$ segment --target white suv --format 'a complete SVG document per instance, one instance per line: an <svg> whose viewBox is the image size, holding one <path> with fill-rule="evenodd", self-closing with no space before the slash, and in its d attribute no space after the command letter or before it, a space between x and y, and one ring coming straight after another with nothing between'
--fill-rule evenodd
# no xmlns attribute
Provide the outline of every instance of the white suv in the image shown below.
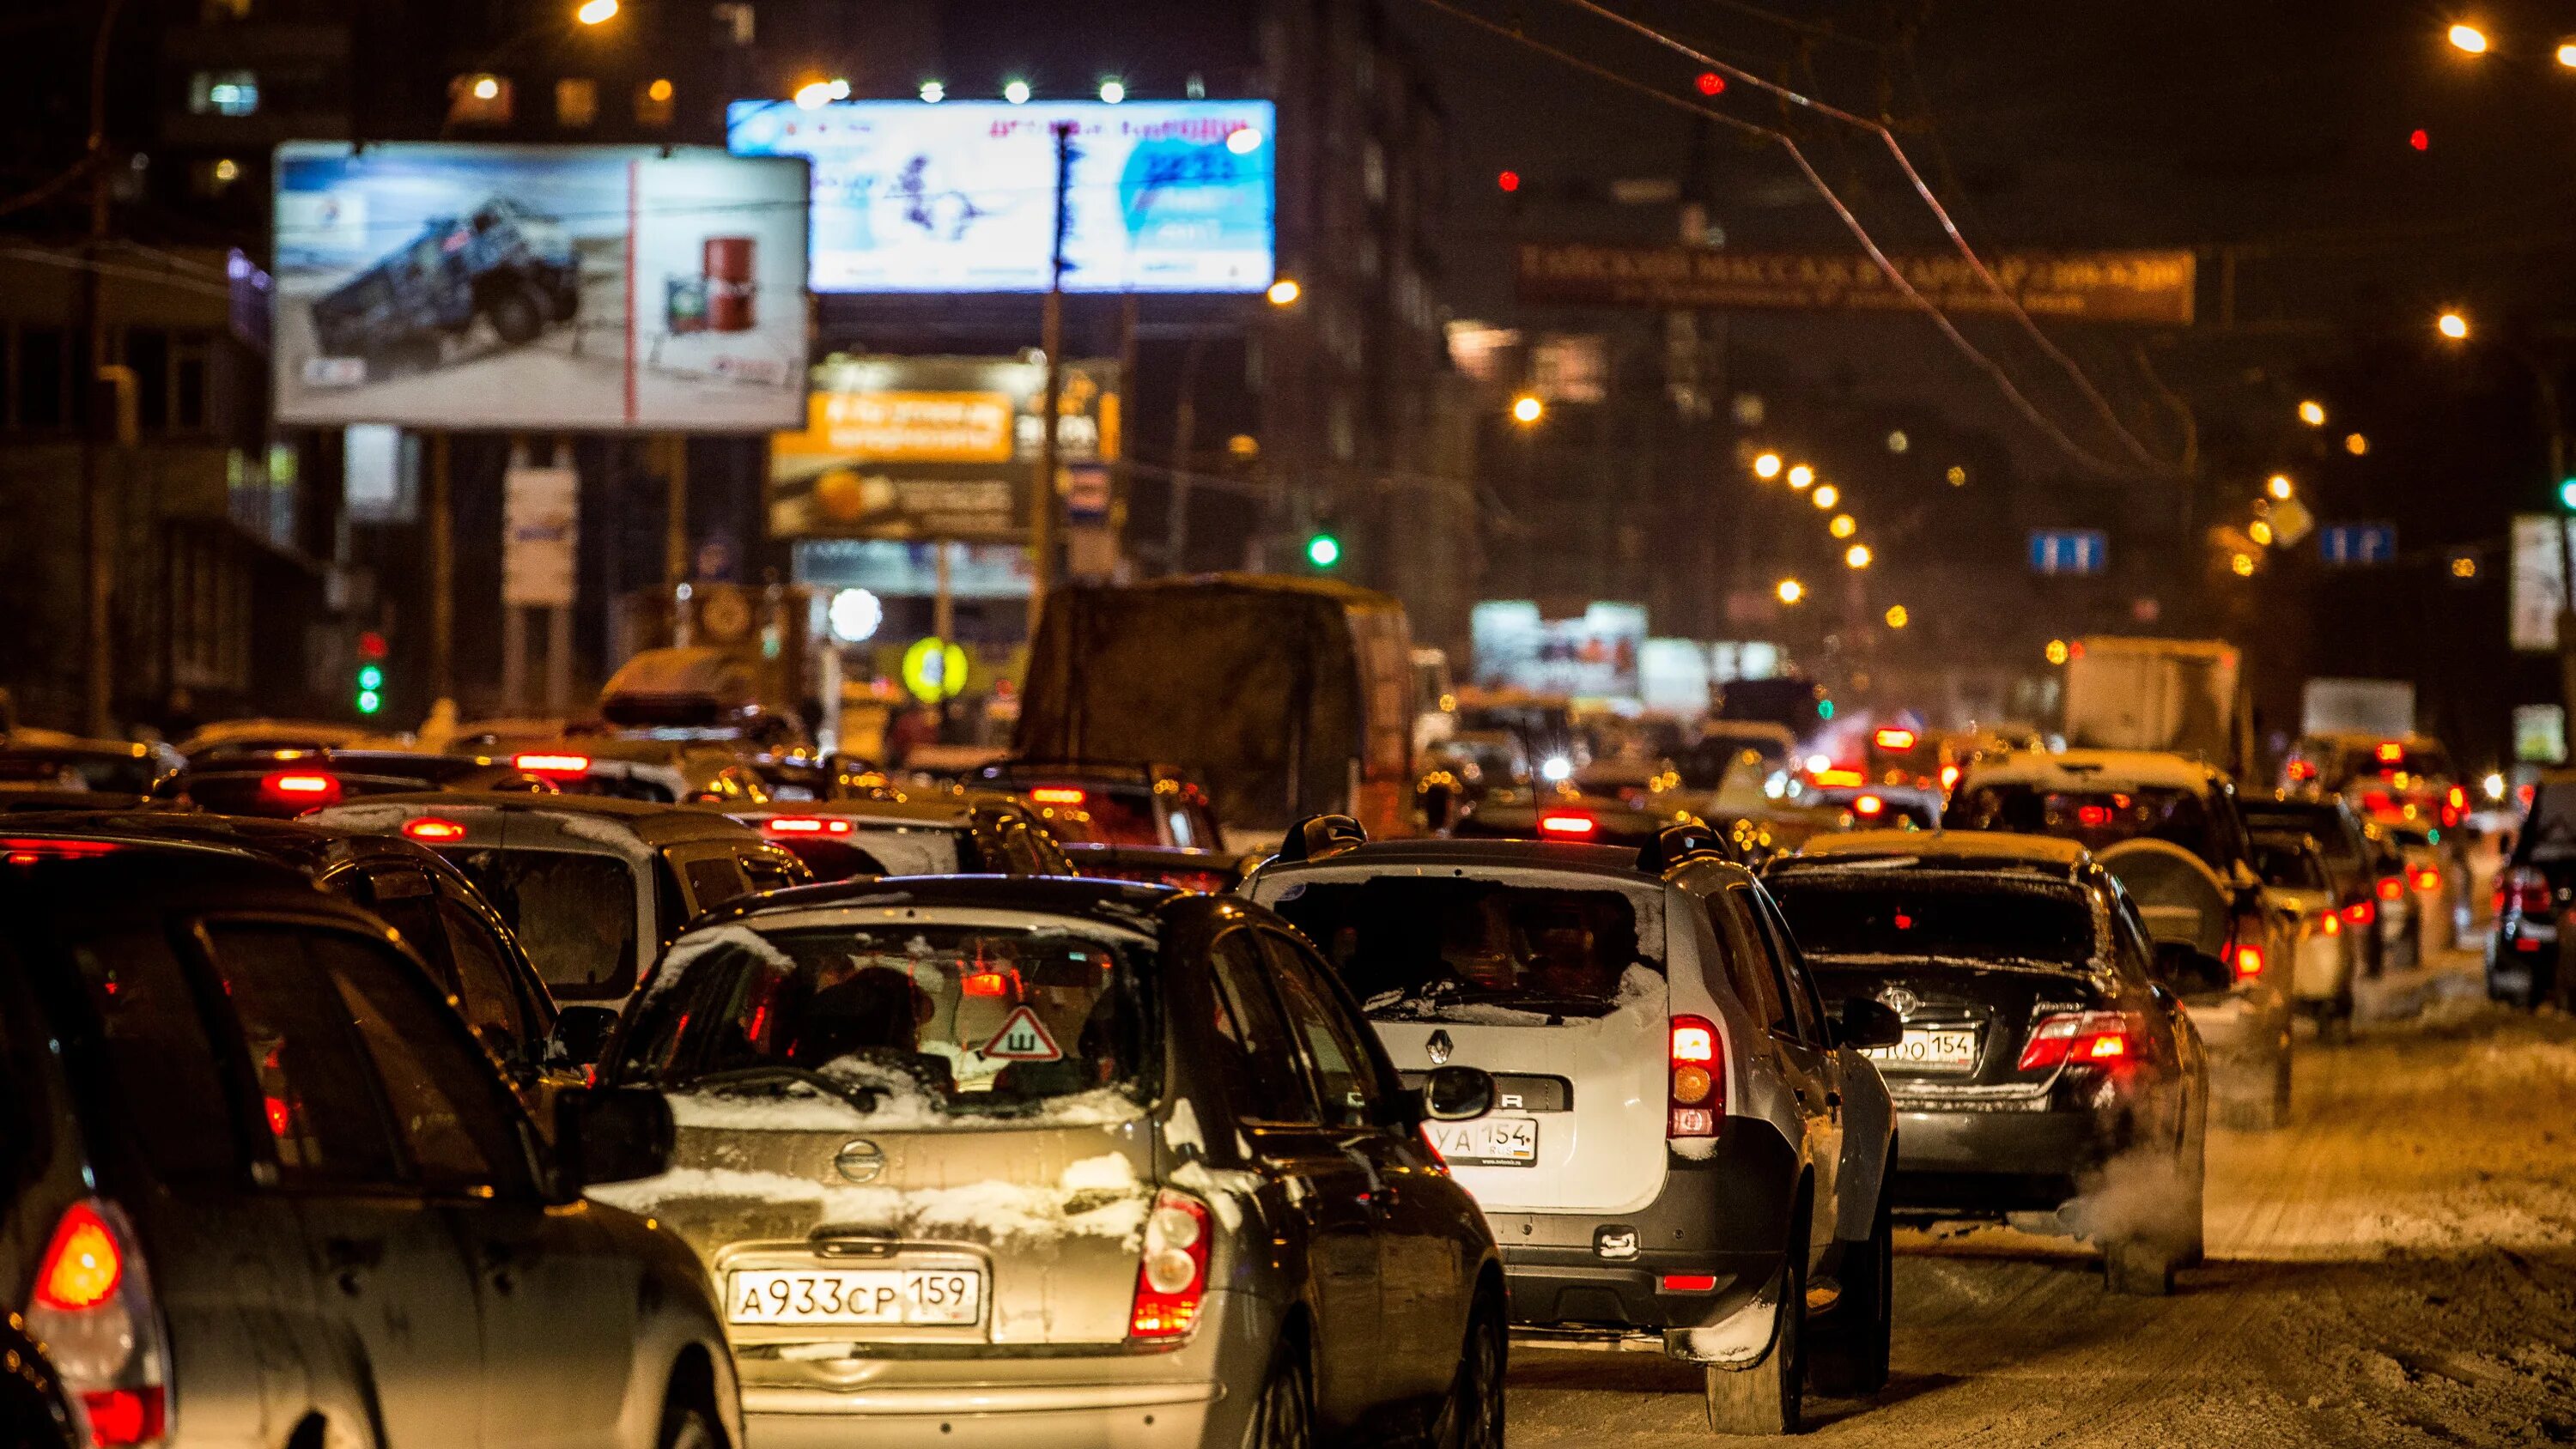
<svg viewBox="0 0 2576 1449"><path fill-rule="evenodd" d="M1495 1076L1498 1109L1486 1118L1427 1129L1459 1181L1477 1197L1501 1248L1514 1317L1526 1336L1658 1340L1668 1356L1705 1365L1711 1427L1741 1434L1794 1432L1811 1365L1820 1391L1872 1394L1886 1381L1890 1299L1888 1168L1895 1140L1889 1095L1860 1048L1892 1043L1900 1026L1884 1005L1861 1000L1829 1019L1774 902L1705 828L1677 826L1641 851L1513 839L1366 842L1354 821L1325 816L1301 825L1241 889L1302 929L1349 985L1408 1082L1452 1061Z"/></svg>

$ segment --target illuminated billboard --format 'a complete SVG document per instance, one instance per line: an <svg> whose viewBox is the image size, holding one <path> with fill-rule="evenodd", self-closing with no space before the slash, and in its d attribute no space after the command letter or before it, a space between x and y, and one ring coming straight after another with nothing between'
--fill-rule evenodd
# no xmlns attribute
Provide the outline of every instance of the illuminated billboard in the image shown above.
<svg viewBox="0 0 2576 1449"><path fill-rule="evenodd" d="M796 158L742 159L708 148L296 143L280 146L276 165L273 356L276 419L294 425L394 424L420 428L764 432L802 422L807 369L804 291L807 170Z"/></svg>
<svg viewBox="0 0 2576 1449"><path fill-rule="evenodd" d="M1037 292L1049 289L1056 177L1055 124L1073 123L1077 154L1068 183L1067 290L1090 292L1259 292L1274 280L1274 108L1268 101L1102 102L979 102L851 101L805 109L788 102L737 102L729 109L728 143L739 156L806 156L813 164L812 288L819 292Z"/></svg>

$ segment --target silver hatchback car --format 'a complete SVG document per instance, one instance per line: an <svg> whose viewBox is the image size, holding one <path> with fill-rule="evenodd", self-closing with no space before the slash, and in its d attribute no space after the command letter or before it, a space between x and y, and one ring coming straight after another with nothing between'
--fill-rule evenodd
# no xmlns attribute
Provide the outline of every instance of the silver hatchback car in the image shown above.
<svg viewBox="0 0 2576 1449"><path fill-rule="evenodd" d="M600 1194L676 1227L702 1254L728 1318L752 1443L774 1449L805 1445L1301 1446L1321 1437L1498 1445L1507 1324L1501 1263L1482 1216L1420 1134L1425 1120L1469 1120L1491 1105L1493 1079L1471 1068L1444 1069L1408 1092L1331 972L1279 918L1245 901L1113 882L950 877L808 887L751 900L702 920L672 948L629 1011L601 1066L604 1083L663 1089L680 1126L675 1171Z"/></svg>

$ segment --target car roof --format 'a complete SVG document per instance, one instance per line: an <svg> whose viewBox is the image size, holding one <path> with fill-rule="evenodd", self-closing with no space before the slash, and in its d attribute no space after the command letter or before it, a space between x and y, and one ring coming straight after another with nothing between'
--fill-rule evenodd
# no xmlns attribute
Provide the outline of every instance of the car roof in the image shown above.
<svg viewBox="0 0 2576 1449"><path fill-rule="evenodd" d="M1925 864L1996 865L2033 865L2071 869L2083 863L2089 854L2082 842L2054 837L1991 831L1905 831L1873 830L1814 836L1795 854L1779 862L1783 868L1799 861L1826 860L1837 863L1867 859L1909 858Z"/></svg>
<svg viewBox="0 0 2576 1449"><path fill-rule="evenodd" d="M1661 882L1639 867L1638 851L1621 847L1536 840L1431 838L1371 841L1315 859L1295 862L1271 861L1260 868L1265 876L1317 869L1442 867L1542 869L1614 877L1630 882Z"/></svg>
<svg viewBox="0 0 2576 1449"><path fill-rule="evenodd" d="M993 875L950 875L842 881L787 888L736 899L692 920L692 931L714 924L756 921L758 917L842 908L912 907L1010 911L1091 919L1132 929L1151 930L1150 920L1176 901L1201 898L1201 894L1162 884L1077 877L1009 877Z"/></svg>
<svg viewBox="0 0 2576 1449"><path fill-rule="evenodd" d="M860 824L929 825L963 828L971 824L973 812L985 804L1007 802L1009 797L986 792L973 792L969 794L887 801L847 798L811 801L777 801L727 808L725 813L738 820L772 818L777 816L824 815L848 818Z"/></svg>
<svg viewBox="0 0 2576 1449"><path fill-rule="evenodd" d="M396 807L408 814L455 812L505 813L609 822L627 827L648 845L660 846L698 839L759 839L757 831L714 809L595 796L459 791L434 791L375 794L315 814Z"/></svg>
<svg viewBox="0 0 2576 1449"><path fill-rule="evenodd" d="M20 758L69 759L142 760L150 758L151 748L143 743L60 735L46 730L22 730L0 734L0 755Z"/></svg>
<svg viewBox="0 0 2576 1449"><path fill-rule="evenodd" d="M2066 789L2082 789L2121 785L2191 789L2206 789L2219 778L2219 771L2190 757L2162 752L2096 749L2069 749L2061 752L2018 751L1997 760L1970 766L1960 785L2003 783L2034 784Z"/></svg>
<svg viewBox="0 0 2576 1449"><path fill-rule="evenodd" d="M0 915L22 925L32 919L87 919L102 924L128 924L168 908L190 907L210 910L284 908L308 915L330 915L380 936L387 930L380 921L322 891L305 871L237 850L171 840L116 841L112 849L98 855L0 864Z"/></svg>
<svg viewBox="0 0 2576 1449"><path fill-rule="evenodd" d="M112 840L121 844L182 846L231 851L312 875L346 859L376 857L436 860L435 854L403 838L306 822L196 812L90 810L25 815L10 819L5 832L14 837Z"/></svg>

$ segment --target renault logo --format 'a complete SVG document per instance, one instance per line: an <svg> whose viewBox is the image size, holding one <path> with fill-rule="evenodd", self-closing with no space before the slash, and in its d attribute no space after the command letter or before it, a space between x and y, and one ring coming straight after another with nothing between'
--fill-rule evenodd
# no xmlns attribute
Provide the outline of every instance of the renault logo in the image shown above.
<svg viewBox="0 0 2576 1449"><path fill-rule="evenodd" d="M881 1175L885 1166L885 1155L873 1141L856 1139L846 1143L835 1157L835 1167L842 1176L855 1183L871 1182Z"/></svg>
<svg viewBox="0 0 2576 1449"><path fill-rule="evenodd" d="M1889 985L1878 993L1878 1000L1901 1017L1909 1017L1921 1003L1920 999L1915 993L1900 985Z"/></svg>
<svg viewBox="0 0 2576 1449"><path fill-rule="evenodd" d="M1431 1063L1436 1066L1445 1064L1450 1060L1454 1047L1452 1040L1444 1030L1435 1030L1426 1041L1426 1051Z"/></svg>

